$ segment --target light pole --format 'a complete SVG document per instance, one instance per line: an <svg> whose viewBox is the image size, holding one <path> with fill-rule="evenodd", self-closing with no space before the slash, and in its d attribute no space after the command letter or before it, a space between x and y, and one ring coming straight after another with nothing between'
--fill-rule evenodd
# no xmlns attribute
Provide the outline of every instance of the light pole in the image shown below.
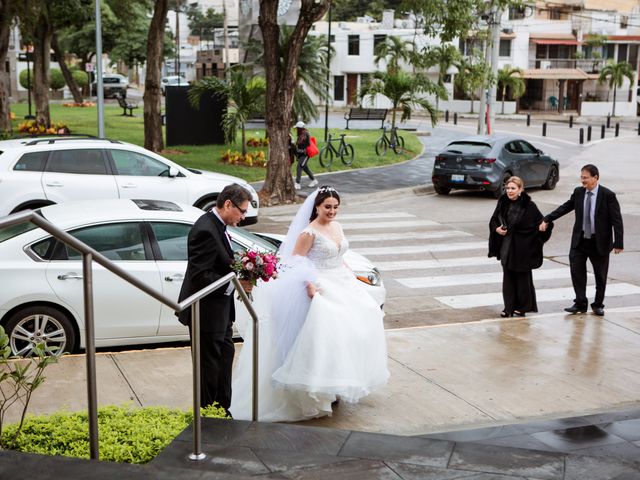
<svg viewBox="0 0 640 480"><path fill-rule="evenodd" d="M325 118L324 141L327 142L328 136L328 118L329 102L330 80L331 47L331 36L332 14L332 4L333 3L329 2L328 17L328 25L327 48L327 62L326 91Z"/></svg>
<svg viewBox="0 0 640 480"><path fill-rule="evenodd" d="M95 0L95 7L96 45L96 56L97 104L98 126L98 138L105 138L104 111L104 102L103 79L102 75L103 71L102 62L102 45L101 22L101 12L100 8L101 4L101 0Z"/></svg>
<svg viewBox="0 0 640 480"><path fill-rule="evenodd" d="M36 118L32 113L31 87L31 76L30 71L29 58L33 50L33 45L26 45L26 53L25 58L26 56L27 70L27 80L28 102L28 114L23 118L30 120Z"/></svg>

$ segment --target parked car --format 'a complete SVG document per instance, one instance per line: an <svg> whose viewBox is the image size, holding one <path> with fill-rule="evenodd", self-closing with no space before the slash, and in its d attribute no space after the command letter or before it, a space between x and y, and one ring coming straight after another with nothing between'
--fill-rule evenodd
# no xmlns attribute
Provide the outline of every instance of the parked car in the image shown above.
<svg viewBox="0 0 640 480"><path fill-rule="evenodd" d="M175 76L170 76L162 77L161 82L161 89L162 95L166 95L166 86L184 86L189 85L189 82L181 76Z"/></svg>
<svg viewBox="0 0 640 480"><path fill-rule="evenodd" d="M74 351L84 347L83 272L81 255L31 223L0 227L0 277L6 280L0 292L0 324L7 330L13 354L28 355L36 343L43 343L51 351ZM120 267L166 296L177 300L187 264L187 236L194 222L202 215L202 211L193 207L165 201L145 200L103 200L70 203L45 207L37 211L43 217L112 260ZM188 332L171 310L94 262L93 280L96 346L100 347L188 340ZM349 250L345 255L345 260L369 293L381 306L384 302L386 293L380 274L367 259ZM228 227L234 251L256 250L274 252L280 240L264 234L257 236L241 228ZM238 321L248 321L248 314L242 305L236 305Z"/></svg>
<svg viewBox="0 0 640 480"><path fill-rule="evenodd" d="M506 180L513 175L521 177L527 187L541 187L549 190L554 189L559 179L559 163L524 139L512 136L500 135L478 135L451 142L444 151L436 156L432 173L432 180L436 193L446 195L453 189L470 189L491 191L498 198L504 191Z"/></svg>
<svg viewBox="0 0 640 480"><path fill-rule="evenodd" d="M136 145L106 139L75 137L46 137L33 139L0 140L0 216L26 209L34 209L56 203L77 200L108 198L142 198L173 201L190 204L203 209L208 209L215 204L216 196L228 184L237 183L248 189L252 196L251 204L243 225L257 223L259 203L257 193L248 183L237 177L194 169L185 168L157 154Z"/></svg>
<svg viewBox="0 0 640 480"><path fill-rule="evenodd" d="M103 92L105 98L121 96L122 98L126 98L127 90L129 84L128 80L125 76L118 74L105 74L102 79L103 81ZM97 81L92 82L92 95L97 95Z"/></svg>

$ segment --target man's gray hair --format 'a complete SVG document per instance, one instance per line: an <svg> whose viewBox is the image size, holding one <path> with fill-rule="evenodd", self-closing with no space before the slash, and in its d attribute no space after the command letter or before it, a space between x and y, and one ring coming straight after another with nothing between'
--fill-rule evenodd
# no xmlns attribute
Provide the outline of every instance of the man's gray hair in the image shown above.
<svg viewBox="0 0 640 480"><path fill-rule="evenodd" d="M251 193L245 188L238 184L234 183L226 186L218 196L216 200L216 206L221 209L223 207L226 200L230 200L235 205L239 206L246 201L251 202L252 198Z"/></svg>

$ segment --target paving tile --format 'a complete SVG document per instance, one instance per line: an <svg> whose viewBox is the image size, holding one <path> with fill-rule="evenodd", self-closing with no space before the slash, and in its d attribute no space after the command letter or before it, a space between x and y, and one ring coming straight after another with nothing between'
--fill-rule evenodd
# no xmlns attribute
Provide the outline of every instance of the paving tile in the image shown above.
<svg viewBox="0 0 640 480"><path fill-rule="evenodd" d="M552 452L557 452L556 448L542 442L534 437L530 434L524 434L520 435L517 435L486 439L475 442L472 443L487 445L500 446L532 450Z"/></svg>
<svg viewBox="0 0 640 480"><path fill-rule="evenodd" d="M640 461L640 447L630 442L624 442L611 445L598 446L575 450L570 453L593 456L600 456L616 458L631 461Z"/></svg>
<svg viewBox="0 0 640 480"><path fill-rule="evenodd" d="M534 433L531 436L540 441L555 448L559 451L566 452L570 452L576 449L606 445L610 445L624 442L625 440L615 435L611 435L601 428L593 425L591 426L570 428L568 429L545 432Z"/></svg>
<svg viewBox="0 0 640 480"><path fill-rule="evenodd" d="M556 453L538 452L519 449L464 443L460 443L456 445L448 467L487 473L498 473L517 476L537 478L547 480L562 480L563 474L564 456Z"/></svg>
<svg viewBox="0 0 640 480"><path fill-rule="evenodd" d="M636 419L640 418L640 409L633 409L629 410L626 410L614 412L608 412L597 414L589 415L582 417L586 420L591 424L595 424L610 423L619 421L623 420Z"/></svg>
<svg viewBox="0 0 640 480"><path fill-rule="evenodd" d="M293 452L289 451L277 451L265 449L256 449L252 451L272 472L276 472L296 468L309 468L355 460L354 458L346 457L340 457L333 455L325 455Z"/></svg>
<svg viewBox="0 0 640 480"><path fill-rule="evenodd" d="M269 449L277 451L289 451L303 453L337 455L351 432L341 430L317 427L307 427L284 424L260 423L252 423L246 431L234 440L234 445L260 449Z"/></svg>
<svg viewBox="0 0 640 480"><path fill-rule="evenodd" d="M590 456L568 455L565 464L565 480L636 480L640 479L640 466L636 463L626 462L616 459Z"/></svg>
<svg viewBox="0 0 640 480"><path fill-rule="evenodd" d="M617 421L607 425L603 425L602 428L607 432L629 441L640 441L640 417L635 419Z"/></svg>
<svg viewBox="0 0 640 480"><path fill-rule="evenodd" d="M506 425L502 426L490 427L476 429L455 431L424 435L419 436L425 438L447 440L455 442L475 442L493 438L498 438L506 436L510 436L523 433L523 430L520 425Z"/></svg>
<svg viewBox="0 0 640 480"><path fill-rule="evenodd" d="M249 448L232 446L224 447L204 443L201 450L208 456L202 461L192 461L187 456L193 451L191 446L188 442L174 441L157 456L150 464L155 467L169 467L180 468L190 471L211 471L215 472L242 475L253 475L271 472Z"/></svg>
<svg viewBox="0 0 640 480"><path fill-rule="evenodd" d="M340 479L357 480L403 480L395 472L382 462L366 460L353 460L351 461L305 469L295 469L280 473L285 477L292 480L324 480L331 479L336 480Z"/></svg>
<svg viewBox="0 0 640 480"><path fill-rule="evenodd" d="M340 452L340 456L355 457L373 459L379 459L387 461L440 467L445 468L449 459L454 444L452 442L414 437L401 437L390 435L354 432L349 438Z"/></svg>
<svg viewBox="0 0 640 480"><path fill-rule="evenodd" d="M225 446L232 443L244 434L251 424L251 422L225 419L207 418L203 418L201 429L203 443L215 444ZM189 442L193 442L193 424L191 424L181 432L175 440Z"/></svg>
<svg viewBox="0 0 640 480"><path fill-rule="evenodd" d="M465 479L477 474L473 472L426 466L392 462L385 462L388 466L390 468L404 480L448 480Z"/></svg>

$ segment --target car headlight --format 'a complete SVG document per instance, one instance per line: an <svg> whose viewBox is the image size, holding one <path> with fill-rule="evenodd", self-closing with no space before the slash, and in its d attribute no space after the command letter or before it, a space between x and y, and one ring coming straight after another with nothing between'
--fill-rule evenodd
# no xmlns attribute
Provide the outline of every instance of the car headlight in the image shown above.
<svg viewBox="0 0 640 480"><path fill-rule="evenodd" d="M368 285L373 286L379 286L381 283L381 276L378 270L374 268L373 270L362 271L358 271L354 272L356 274L356 278L360 281Z"/></svg>

